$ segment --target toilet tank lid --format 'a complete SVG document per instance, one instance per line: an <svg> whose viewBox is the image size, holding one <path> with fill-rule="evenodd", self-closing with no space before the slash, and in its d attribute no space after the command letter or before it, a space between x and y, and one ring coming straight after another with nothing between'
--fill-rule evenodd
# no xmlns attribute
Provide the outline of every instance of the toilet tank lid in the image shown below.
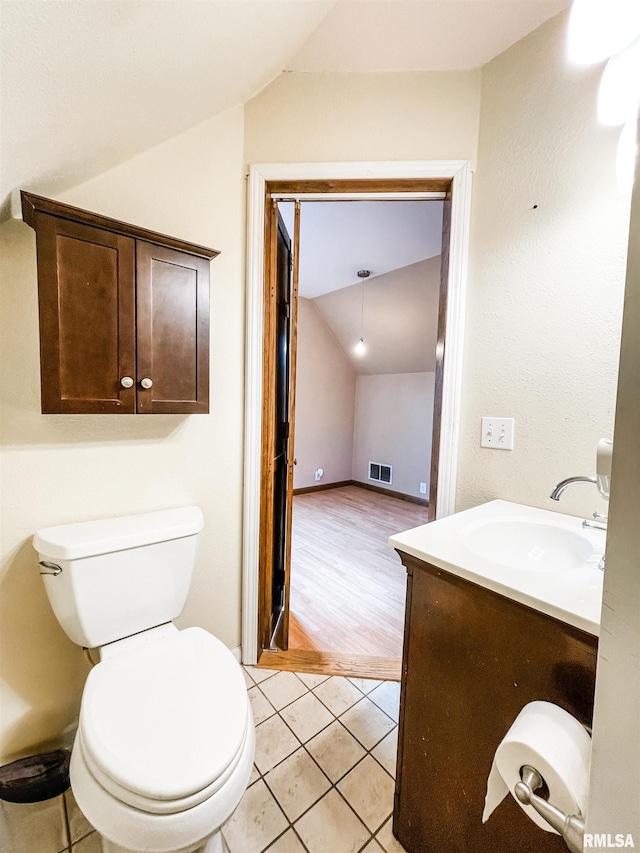
<svg viewBox="0 0 640 853"><path fill-rule="evenodd" d="M70 561L194 535L203 529L203 517L199 506L190 506L147 513L87 521L40 529L34 535L33 546L38 553L55 559Z"/></svg>

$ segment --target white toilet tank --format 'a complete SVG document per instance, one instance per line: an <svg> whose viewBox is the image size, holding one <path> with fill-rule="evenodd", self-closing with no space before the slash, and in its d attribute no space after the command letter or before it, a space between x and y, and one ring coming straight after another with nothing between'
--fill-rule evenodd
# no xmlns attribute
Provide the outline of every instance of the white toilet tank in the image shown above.
<svg viewBox="0 0 640 853"><path fill-rule="evenodd" d="M33 542L41 563L40 568L46 591L55 614L65 632L74 643L92 649L173 620L182 612L189 588L196 555L198 535L203 526L202 511L196 506L168 510L78 523L42 529L36 532Z"/></svg>

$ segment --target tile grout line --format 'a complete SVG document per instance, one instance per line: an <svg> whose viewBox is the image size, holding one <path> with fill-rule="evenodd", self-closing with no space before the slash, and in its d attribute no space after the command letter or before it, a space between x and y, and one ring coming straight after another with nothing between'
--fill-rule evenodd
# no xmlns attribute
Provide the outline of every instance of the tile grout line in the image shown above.
<svg viewBox="0 0 640 853"><path fill-rule="evenodd" d="M287 823L286 828L263 849L262 853L266 853L290 830L292 831L306 853L310 853L294 825L313 809L325 797L334 789L368 834L368 838L358 850L360 853L374 840L384 850L378 836L392 815L386 815L378 827L371 830L337 786L357 767L369 756L383 772L387 776L395 783L395 778L371 752L393 732L398 730L398 722L371 698L371 693L387 682L382 682L367 693L345 676L330 676L313 687L309 687L296 673L292 673L305 689L302 694L278 709L260 687L260 682L254 682L247 690L258 687L258 692L273 710L273 714L263 720L256 728L277 715L299 745L287 756L263 773L254 764L258 777L253 784L261 779ZM293 821L289 818L267 780L266 776L294 755L301 748L329 783L329 787L302 812ZM331 779L308 749L307 744L331 726L335 722L339 723L349 736L363 749L365 754L359 759L334 782ZM391 729L386 732L369 748L342 722L341 717L367 699L393 724ZM281 713L310 693L328 711L333 719L303 742ZM354 703L343 710L339 716L313 691L333 677L342 678L353 686L360 695ZM275 671L262 681L267 681L282 671Z"/></svg>
<svg viewBox="0 0 640 853"><path fill-rule="evenodd" d="M306 749L306 745L315 738L331 726L335 722L339 723L352 738L364 749L367 754L371 754L374 749L387 737L396 729L398 728L398 723L394 721L388 714L384 715L393 723L393 727L390 729L378 740L369 748L368 748L358 739L357 735L350 730L342 721L340 717L336 717L334 713L328 707L327 709L334 718L331 722L324 726L315 733L306 741L302 742L296 733L282 716L280 712L274 709L274 714L270 715L269 717L264 719L261 723L256 726L256 731L259 727L259 726L271 719L275 716L279 716L284 724L296 739L302 747ZM257 770L261 777L265 775L269 772L277 767L289 758L293 753L291 753L279 761L268 770L263 773L257 767L255 764ZM370 755L376 763L395 781L394 777L388 771L374 755ZM360 704L361 700L358 700L354 705L344 711L343 715L353 708ZM347 770L343 776L337 781L341 781L341 779L351 770ZM313 755L306 750L312 759L313 759ZM360 763L360 758L356 763L356 764ZM352 769L357 765L353 765ZM291 702L290 705L295 703ZM298 750L296 749L294 752Z"/></svg>
<svg viewBox="0 0 640 853"><path fill-rule="evenodd" d="M387 776L395 783L395 779L376 759L366 747L341 723L339 719L334 717L334 722L338 722L356 741L365 750L365 754L359 759L334 782L330 778L315 758L308 750L305 743L302 743L293 732L300 745L300 746L264 774L260 774L260 777L264 783L289 824L288 828L295 829L295 824L325 797L333 788L346 804L369 833L369 837L365 845L375 838L376 834L379 833L389 819L390 815L385 816L382 822L376 829L372 830L365 824L362 818L338 788L338 784L342 781L359 765L365 760L367 756L371 757ZM288 817L266 778L271 771L280 766L300 749L303 749L330 784L330 787L325 791L292 821ZM391 732L387 732L381 740L374 744L371 749L373 749ZM286 828L278 837L271 842L271 845L286 832ZM320 731L324 731L328 726L326 727ZM315 735L308 740L312 740ZM265 851L269 849L265 847Z"/></svg>
<svg viewBox="0 0 640 853"><path fill-rule="evenodd" d="M264 691L260 690L259 685L253 685L258 688L262 696L274 710L274 713L281 715L281 712L287 708L290 707L305 696L307 693L311 693L334 717L337 720L353 708L354 708L364 700L362 699L369 699L375 706L380 711L393 723L394 727L398 727L398 721L396 720L387 712L379 705L375 701L375 700L370 698L371 694L377 689L377 687L372 690L369 694L366 694L355 685L352 686L357 690L358 690L361 695L362 696L358 699L351 705L346 708L338 715L332 710L326 702L323 702L322 698L315 693L315 688L308 688L301 679L297 679L302 682L306 689L306 692L297 697L290 702L283 706L279 709L275 708L272 702L264 692ZM259 725L260 725L272 716L271 714L270 717L262 721ZM283 719L283 723L284 721L286 725L286 720ZM290 674L296 675L296 673L292 673ZM362 744L363 748L367 748ZM373 749L377 743L371 748ZM317 734L322 730L319 730ZM330 677L335 677L334 675ZM327 728L328 726L323 727ZM295 732L292 733L295 735ZM380 740L385 739L381 738Z"/></svg>
<svg viewBox="0 0 640 853"><path fill-rule="evenodd" d="M72 843L70 824L68 813L66 790L62 794L62 801L63 823L64 832L66 836L66 844L63 850L71 849Z"/></svg>

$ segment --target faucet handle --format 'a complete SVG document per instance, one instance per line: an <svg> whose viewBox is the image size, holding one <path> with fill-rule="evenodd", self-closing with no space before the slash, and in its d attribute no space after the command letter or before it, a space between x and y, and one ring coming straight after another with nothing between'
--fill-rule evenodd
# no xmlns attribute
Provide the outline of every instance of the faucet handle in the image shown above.
<svg viewBox="0 0 640 853"><path fill-rule="evenodd" d="M608 521L608 516L600 513L596 511L594 511L592 517L596 520L606 522Z"/></svg>

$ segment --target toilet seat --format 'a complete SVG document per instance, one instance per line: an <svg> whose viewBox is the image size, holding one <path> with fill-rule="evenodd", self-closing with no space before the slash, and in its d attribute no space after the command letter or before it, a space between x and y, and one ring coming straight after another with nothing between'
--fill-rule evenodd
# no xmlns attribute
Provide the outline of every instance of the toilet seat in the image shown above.
<svg viewBox="0 0 640 853"><path fill-rule="evenodd" d="M251 719L247 694L241 670L229 650L216 638L200 628L189 628L172 634L147 645L106 658L89 673L83 696L76 747L81 749L87 767L99 784L118 800L142 811L153 814L177 813L202 803L222 787L233 772L244 751Z"/></svg>

